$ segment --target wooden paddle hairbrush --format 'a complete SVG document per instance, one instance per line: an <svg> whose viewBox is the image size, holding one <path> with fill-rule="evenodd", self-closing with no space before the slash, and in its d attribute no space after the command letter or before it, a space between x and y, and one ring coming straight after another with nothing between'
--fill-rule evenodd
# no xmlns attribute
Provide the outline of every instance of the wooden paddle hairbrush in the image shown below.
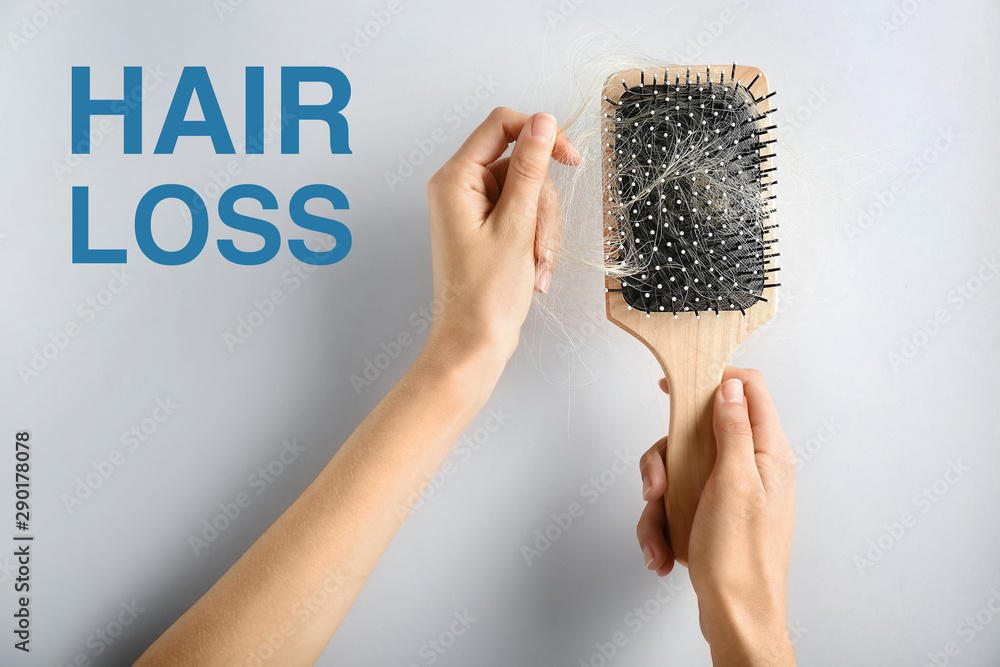
<svg viewBox="0 0 1000 667"><path fill-rule="evenodd" d="M702 490L715 464L716 452L712 418L713 397L735 346L775 313L777 298L774 208L773 143L767 80L757 67L735 66L710 66L619 71L606 82L603 101L604 212L607 276L607 312L609 320L633 335L651 350L662 367L670 389L667 512L671 545L677 561L687 564L689 533Z"/></svg>

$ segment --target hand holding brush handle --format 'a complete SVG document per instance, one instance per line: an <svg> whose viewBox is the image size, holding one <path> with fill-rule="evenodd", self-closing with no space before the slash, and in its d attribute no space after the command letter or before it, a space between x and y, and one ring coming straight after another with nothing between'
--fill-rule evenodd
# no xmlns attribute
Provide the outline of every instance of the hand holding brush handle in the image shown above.
<svg viewBox="0 0 1000 667"><path fill-rule="evenodd" d="M697 506L690 534L688 561L691 581L698 597L702 630L711 647L715 665L795 665L795 660L787 630L786 605L787 572L791 546L795 485L795 456L785 436L762 375L758 371L728 367L713 400L713 423L717 452L716 461ZM663 501L668 485L665 466L668 438L661 439L639 459L646 505L636 531L648 567L662 577L670 572L675 562L669 539L669 527Z"/></svg>

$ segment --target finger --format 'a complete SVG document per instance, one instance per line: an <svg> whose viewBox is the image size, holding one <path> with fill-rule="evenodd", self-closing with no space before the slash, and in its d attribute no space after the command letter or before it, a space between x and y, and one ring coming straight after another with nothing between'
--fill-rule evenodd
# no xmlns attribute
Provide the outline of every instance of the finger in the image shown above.
<svg viewBox="0 0 1000 667"><path fill-rule="evenodd" d="M762 374L753 369L733 369L739 371L743 378L750 421L753 434L755 458L760 475L766 489L791 488L796 468L795 455L782 429L778 415Z"/></svg>
<svg viewBox="0 0 1000 667"><path fill-rule="evenodd" d="M757 471L754 453L754 442L743 382L740 378L736 377L724 381L717 390L713 410L713 425L717 446L717 460L714 473L732 476L742 477Z"/></svg>
<svg viewBox="0 0 1000 667"><path fill-rule="evenodd" d="M578 150L565 134L560 129L556 135L556 140L552 156L556 161L568 166L578 166L582 161L582 156Z"/></svg>
<svg viewBox="0 0 1000 667"><path fill-rule="evenodd" d="M498 200L503 187L509 163L509 158L504 157L490 164L487 168L493 179L487 179L486 184L486 195L490 202L495 205Z"/></svg>
<svg viewBox="0 0 1000 667"><path fill-rule="evenodd" d="M532 224L532 233L536 228L538 203L542 187L547 177L557 129L556 120L551 114L541 113L532 116L523 126L512 151L503 188L495 210L504 217L523 224Z"/></svg>
<svg viewBox="0 0 1000 667"><path fill-rule="evenodd" d="M643 498L648 501L661 498L665 495L667 487L666 456L667 436L658 441L640 457L639 465L643 484Z"/></svg>
<svg viewBox="0 0 1000 667"><path fill-rule="evenodd" d="M536 269L535 292L546 293L557 265L562 242L562 227L561 200L558 189L550 178L546 178L540 193L537 210L535 253ZM486 195L494 205L498 200L507 176L510 158L502 158L488 165L490 178L486 179Z"/></svg>
<svg viewBox="0 0 1000 667"><path fill-rule="evenodd" d="M768 391L763 375L758 370L733 367L728 367L723 375L723 381L736 377L742 380L744 387L749 414L750 423L754 434L755 451L760 451L767 448L776 438L780 441L784 440L783 433L778 415L772 399Z"/></svg>
<svg viewBox="0 0 1000 667"><path fill-rule="evenodd" d="M661 576L668 574L672 569L675 561L674 555L666 537L667 533L667 521L664 503L658 499L648 503L641 515L636 530L637 537L642 550L647 569L655 571Z"/></svg>
<svg viewBox="0 0 1000 667"><path fill-rule="evenodd" d="M795 455L783 431L777 412L767 388L763 375L758 371L751 369L735 369L742 377L754 445L754 454L758 472L766 490L770 493L783 489L793 490L796 465Z"/></svg>
<svg viewBox="0 0 1000 667"><path fill-rule="evenodd" d="M666 378L661 378L658 383L660 388L664 393L669 394L669 387L668 382Z"/></svg>
<svg viewBox="0 0 1000 667"><path fill-rule="evenodd" d="M563 224L559 192L550 178L546 178L543 183L538 202L535 246L536 268L536 291L546 293L557 265L562 244Z"/></svg>
<svg viewBox="0 0 1000 667"><path fill-rule="evenodd" d="M509 145L521 132L529 116L504 107L497 107L487 117L470 135L449 161L455 163L472 163L486 167L501 157Z"/></svg>
<svg viewBox="0 0 1000 667"><path fill-rule="evenodd" d="M471 163L486 167L502 156L510 143L520 136L525 125L531 116L503 107L497 107L490 114L471 134L448 162L454 164L464 164ZM550 155L564 164L571 165L578 164L581 158L578 152L565 135L559 132L550 151Z"/></svg>

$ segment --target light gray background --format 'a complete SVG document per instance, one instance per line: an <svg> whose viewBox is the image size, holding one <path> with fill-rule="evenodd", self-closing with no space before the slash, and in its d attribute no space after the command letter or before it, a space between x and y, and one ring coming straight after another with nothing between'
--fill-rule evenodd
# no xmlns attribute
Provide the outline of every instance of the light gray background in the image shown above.
<svg viewBox="0 0 1000 667"><path fill-rule="evenodd" d="M0 652L3 664L56 665L95 653L86 640L132 601L144 610L95 664L129 663L205 590L299 494L416 355L416 343L359 394L349 380L402 331L423 339L411 316L432 301L425 181L495 104L568 115L567 80L579 45L598 35L620 34L626 43L672 62L750 63L764 68L779 96L783 303L779 316L738 351L737 363L763 369L801 462L788 609L803 665L922 665L952 641L960 651L948 664L983 667L1000 663L1000 618L985 610L1000 588L997 383L999 279L975 282L997 249L997 5L989 1L604 3L589 2L409 3L349 63L341 50L384 4L246 0L220 15L211 0L69 2L16 52L8 38L40 9L32 0L7 0L0 9L5 38L0 51L2 357L0 435L33 430L34 653L16 656L6 629ZM620 629L628 638L611 665L709 664L684 568L671 575L678 592L637 630L631 610L654 599L659 581L645 570L633 531L643 503L634 463L590 505L581 486L612 467L618 453L635 458L666 431L665 405L649 353L603 320L600 276L564 267L554 280L574 286L547 300L577 344L573 354L549 319L530 318L520 347L488 405L511 416L471 457L453 456L458 469L406 522L321 660L321 665L429 665L420 648L465 611L477 619L435 665L601 665L593 654ZM227 235L213 212L209 246L197 260L183 267L156 267L139 253L132 231L135 204L150 187L171 181L204 189L233 156L215 156L205 141L182 139L173 157L150 154L183 65L207 65L234 138L243 136L243 67L265 65L268 118L277 104L279 66L312 64L341 67L354 87L348 110L352 155L329 156L321 127L304 125L302 155L236 156L240 181L265 185L277 195L283 240L294 236L287 200L302 184L327 182L346 192L354 246L346 261L315 273L294 292L281 279L295 264L287 249L260 268L237 267L220 258L213 241ZM52 164L66 160L70 136L70 67L93 66L93 95L119 96L126 64L167 73L145 100L145 155L123 156L120 118L108 139L60 181ZM90 185L93 245L128 248L130 283L93 322L83 322L76 305L108 285L113 267L72 265L70 255L70 186ZM71 514L61 499L117 448L121 433L151 416L159 398L179 405L172 416ZM230 354L221 337L276 287L288 298L246 343ZM82 332L27 386L15 370L71 320ZM242 491L253 503L197 557L187 540ZM520 551L575 500L586 512L529 566ZM439 127L448 138L392 192L383 177ZM286 438L306 450L258 495L247 478L278 455ZM167 206L156 217L163 243L184 238L181 218ZM0 610L13 611L9 556L0 575ZM454 128L444 114L463 102L477 107ZM878 540L891 547L871 566L858 565ZM497 83L486 99L470 104L482 76ZM890 529L906 511L917 522L893 538ZM960 623L977 615L992 622L969 634ZM953 484L943 481L951 463L969 467ZM859 235L849 233L865 209L875 214ZM944 322L926 336L920 326L940 311ZM919 493L937 483L936 503L919 503ZM908 339L917 354L893 367ZM969 300L953 291L972 280Z"/></svg>

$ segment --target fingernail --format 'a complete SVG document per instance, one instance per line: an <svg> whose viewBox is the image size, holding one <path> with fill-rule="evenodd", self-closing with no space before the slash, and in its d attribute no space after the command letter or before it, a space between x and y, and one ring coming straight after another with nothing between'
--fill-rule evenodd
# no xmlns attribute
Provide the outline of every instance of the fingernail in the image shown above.
<svg viewBox="0 0 1000 667"><path fill-rule="evenodd" d="M541 113L534 116L531 123L531 134L533 138L546 143L552 141L555 133L557 125L555 117L547 113Z"/></svg>
<svg viewBox="0 0 1000 667"><path fill-rule="evenodd" d="M742 403L744 398L744 387L742 381L736 378L733 378L723 383L722 390L723 399L727 402L732 403Z"/></svg>
<svg viewBox="0 0 1000 667"><path fill-rule="evenodd" d="M653 561L654 556L652 550L649 546L643 546L643 553L647 569L652 569L651 564Z"/></svg>
<svg viewBox="0 0 1000 667"><path fill-rule="evenodd" d="M552 275L553 275L551 270L546 268L538 268L536 276L536 282L537 288L540 293L547 293L550 286Z"/></svg>
<svg viewBox="0 0 1000 667"><path fill-rule="evenodd" d="M647 495L651 488L651 484L647 478L643 476L643 481L642 494L643 498L648 500Z"/></svg>

